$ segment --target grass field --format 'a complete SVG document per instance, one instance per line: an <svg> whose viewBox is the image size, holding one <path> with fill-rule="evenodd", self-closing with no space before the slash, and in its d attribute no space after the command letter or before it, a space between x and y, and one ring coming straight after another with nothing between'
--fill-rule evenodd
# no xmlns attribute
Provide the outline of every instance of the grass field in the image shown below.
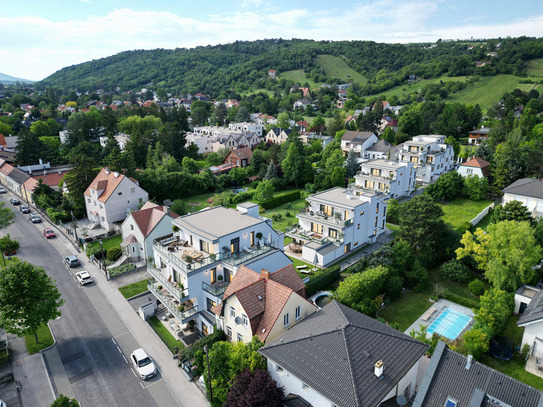
<svg viewBox="0 0 543 407"><path fill-rule="evenodd" d="M53 345L54 341L50 330L48 325L45 324L38 328L37 334L38 338L38 342L36 343L35 337L33 334L25 335L25 342L27 350L30 354L34 354L52 345Z"/></svg>
<svg viewBox="0 0 543 407"><path fill-rule="evenodd" d="M527 75L530 76L539 77L543 77L543 58L541 58L532 60L526 62L527 70Z"/></svg>
<svg viewBox="0 0 543 407"><path fill-rule="evenodd" d="M135 283L124 286L119 288L119 290L123 296L127 299L144 292L147 291L147 281L148 280L144 279Z"/></svg>
<svg viewBox="0 0 543 407"><path fill-rule="evenodd" d="M494 201L490 200L472 201L468 199L455 199L455 200L441 206L444 212L443 220L451 225L455 228L461 226L464 222L468 222Z"/></svg>
<svg viewBox="0 0 543 407"><path fill-rule="evenodd" d="M312 80L305 77L305 72L301 69L297 69L299 70L293 70L284 72L279 75L280 78L283 78L288 80L292 80L293 82L303 84L307 82L309 84L310 88L311 89L318 88L322 84L312 81Z"/></svg>
<svg viewBox="0 0 543 407"><path fill-rule="evenodd" d="M168 329L161 322L156 316L153 316L148 319L150 325L156 333L166 345L173 354L174 348L175 346L180 350L184 349L183 343L179 340L175 339Z"/></svg>
<svg viewBox="0 0 543 407"><path fill-rule="evenodd" d="M122 235L112 237L108 238L102 240L104 255L106 255L108 250L115 247L119 247L120 249L120 245L122 241ZM87 250L88 250L95 247L100 247L100 242L98 241L94 241L96 242L89 243L87 246Z"/></svg>
<svg viewBox="0 0 543 407"><path fill-rule="evenodd" d="M350 81L357 82L362 85L364 85L368 82L367 78L362 75L351 68L340 58L329 55L320 54L322 55L317 55L316 60L317 64L323 69L328 77L337 78L341 79L346 82Z"/></svg>
<svg viewBox="0 0 543 407"><path fill-rule="evenodd" d="M418 81L414 83L401 85L394 87L385 92L381 93L387 98L394 96L402 97L415 92L418 92L418 90L423 88L427 85L435 83L439 83L440 81L447 82L454 81L465 82L471 77L467 76L454 77L442 76L437 78L431 79L423 79Z"/></svg>

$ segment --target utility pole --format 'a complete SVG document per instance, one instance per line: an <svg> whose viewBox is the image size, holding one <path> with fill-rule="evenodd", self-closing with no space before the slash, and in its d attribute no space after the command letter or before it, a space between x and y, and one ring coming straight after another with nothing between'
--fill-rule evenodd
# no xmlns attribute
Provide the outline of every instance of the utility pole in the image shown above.
<svg viewBox="0 0 543 407"><path fill-rule="evenodd" d="M209 363L208 346L206 344L204 347L204 353L206 354L207 366L208 374L209 390L210 398L210 402L213 403L213 398L211 380L211 376L210 372Z"/></svg>

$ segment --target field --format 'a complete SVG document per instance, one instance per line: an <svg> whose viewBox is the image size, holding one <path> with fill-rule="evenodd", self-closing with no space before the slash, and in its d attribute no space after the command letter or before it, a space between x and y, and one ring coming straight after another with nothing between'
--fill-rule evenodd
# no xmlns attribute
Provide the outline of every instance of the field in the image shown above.
<svg viewBox="0 0 543 407"><path fill-rule="evenodd" d="M303 84L307 82L310 86L311 89L318 88L322 84L319 84L305 77L305 72L301 69L297 69L299 70L293 70L284 72L279 75L280 77L288 80L292 80L293 82Z"/></svg>
<svg viewBox="0 0 543 407"><path fill-rule="evenodd" d="M454 77L442 76L437 78L431 79L423 79L414 83L397 86L392 88L387 91L382 93L386 98L393 96L403 97L409 94L416 92L421 89L427 85L435 83L439 83L441 81L446 82L457 81L462 82L466 82L470 77L466 76Z"/></svg>
<svg viewBox="0 0 543 407"><path fill-rule="evenodd" d="M337 78L341 79L346 82L350 81L357 82L361 85L365 85L368 81L365 77L351 68L340 58L329 55L318 55L316 59L319 66L325 70L327 77Z"/></svg>
<svg viewBox="0 0 543 407"><path fill-rule="evenodd" d="M480 213L480 212L494 201L490 200L472 201L468 199L455 199L455 200L441 206L444 213L443 220L451 225L455 228L462 226L466 222L468 222Z"/></svg>
<svg viewBox="0 0 543 407"><path fill-rule="evenodd" d="M537 59L531 60L526 62L527 68L527 74L528 76L539 77L543 77L543 58L539 58L541 59Z"/></svg>

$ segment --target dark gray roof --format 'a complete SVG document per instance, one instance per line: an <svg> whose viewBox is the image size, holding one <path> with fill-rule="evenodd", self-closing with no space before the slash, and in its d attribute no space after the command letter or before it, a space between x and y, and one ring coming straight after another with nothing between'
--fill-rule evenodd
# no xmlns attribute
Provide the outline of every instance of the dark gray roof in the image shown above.
<svg viewBox="0 0 543 407"><path fill-rule="evenodd" d="M502 190L502 192L525 196L530 197L539 198L543 199L543 182L538 179L523 178L516 181Z"/></svg>
<svg viewBox="0 0 543 407"><path fill-rule="evenodd" d="M531 322L543 319L543 290L539 290L534 296L523 313L519 318L517 325L522 325Z"/></svg>
<svg viewBox="0 0 543 407"><path fill-rule="evenodd" d="M304 399L298 395L297 395L290 393L282 400L284 407L312 407L312 405Z"/></svg>
<svg viewBox="0 0 543 407"><path fill-rule="evenodd" d="M368 138L372 136L374 133L370 132L354 131L346 131L342 137L341 139L344 140L350 141L354 143L361 143L365 142Z"/></svg>
<svg viewBox="0 0 543 407"><path fill-rule="evenodd" d="M8 177L12 179L16 184L21 185L29 178L30 178L28 174L27 174L23 171L17 168L15 168L9 173Z"/></svg>
<svg viewBox="0 0 543 407"><path fill-rule="evenodd" d="M480 129L474 130L469 132L469 134L480 135L488 135L490 128L482 128Z"/></svg>
<svg viewBox="0 0 543 407"><path fill-rule="evenodd" d="M369 151L386 152L390 150L393 146L388 142L385 140L379 140L379 141L369 148L367 150Z"/></svg>
<svg viewBox="0 0 543 407"><path fill-rule="evenodd" d="M269 359L278 364L339 407L370 406L377 406L381 401L427 350L428 346L384 324L333 301L322 309L295 325L281 336L258 351ZM384 363L383 375L379 379L374 373L374 364L381 359Z"/></svg>
<svg viewBox="0 0 543 407"><path fill-rule="evenodd" d="M543 407L543 401L541 392L483 364L473 361L470 367L466 369L467 358L449 349L444 342L439 341L429 366L418 391L413 407L443 407L449 397L457 401L457 406L474 407L499 406L530 407Z"/></svg>

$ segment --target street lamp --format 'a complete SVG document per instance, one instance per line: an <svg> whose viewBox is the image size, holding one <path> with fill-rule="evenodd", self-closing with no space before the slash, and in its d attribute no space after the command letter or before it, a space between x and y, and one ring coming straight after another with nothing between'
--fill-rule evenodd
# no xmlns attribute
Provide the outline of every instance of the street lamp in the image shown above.
<svg viewBox="0 0 543 407"><path fill-rule="evenodd" d="M77 232L77 219L76 221L74 214L73 216L73 211L70 211L72 218L72 227L74 231L74 236L77 244L79 245L79 242Z"/></svg>
<svg viewBox="0 0 543 407"><path fill-rule="evenodd" d="M210 402L213 403L213 398L211 381L211 377L209 363L208 347L206 344L204 347L204 352L206 355L207 364L208 376L209 390L210 398Z"/></svg>

